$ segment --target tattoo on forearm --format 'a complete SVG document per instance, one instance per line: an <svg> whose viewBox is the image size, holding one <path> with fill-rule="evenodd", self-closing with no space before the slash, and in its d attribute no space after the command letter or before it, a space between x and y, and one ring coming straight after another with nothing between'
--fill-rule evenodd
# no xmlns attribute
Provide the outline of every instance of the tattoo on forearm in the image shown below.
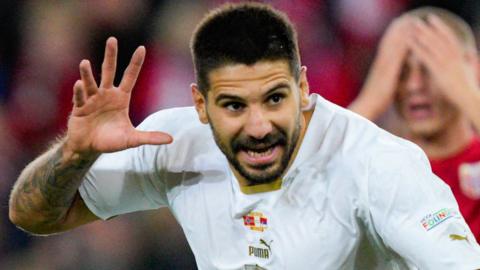
<svg viewBox="0 0 480 270"><path fill-rule="evenodd" d="M60 219L64 218L74 199L83 177L96 159L92 157L84 159L79 158L65 162L62 161L62 147L56 147L56 149L50 153L36 164L32 164L31 170L27 172L25 176L20 178L14 190L15 193L13 207L18 214L33 215L40 217L44 224L54 223Z"/></svg>

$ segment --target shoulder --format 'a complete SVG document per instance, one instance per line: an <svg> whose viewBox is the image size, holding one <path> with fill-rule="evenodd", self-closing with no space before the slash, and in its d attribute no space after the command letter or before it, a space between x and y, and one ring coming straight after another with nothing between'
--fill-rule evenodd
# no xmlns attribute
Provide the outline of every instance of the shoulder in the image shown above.
<svg viewBox="0 0 480 270"><path fill-rule="evenodd" d="M343 186L364 191L372 174L372 169L380 172L393 173L396 166L398 169L408 167L406 161L417 162L411 159L420 160L426 170L428 161L422 151L414 144L387 132L361 116L327 101L317 95L314 100L315 104L314 111L301 147L294 164L301 167L306 165L328 174L330 179L343 179L336 181Z"/></svg>
<svg viewBox="0 0 480 270"><path fill-rule="evenodd" d="M220 151L216 145L209 125L201 123L194 107L177 107L156 112L147 117L137 128L141 130L150 131L159 131L168 133L174 138L171 144L158 146L152 145L146 145L139 148L140 154L147 156L155 156L162 167L170 171L199 171L208 168L215 168L224 166L224 161Z"/></svg>
<svg viewBox="0 0 480 270"><path fill-rule="evenodd" d="M378 211L400 216L407 216L421 208L423 213L428 213L428 207L435 209L443 205L448 205L455 206L455 202L449 186L445 182L441 180L433 173L427 157L423 151L416 145L408 141L396 140L397 141L384 142L380 141L379 147L377 147L370 154L368 165L368 176L366 186L366 192L371 211Z"/></svg>
<svg viewBox="0 0 480 270"><path fill-rule="evenodd" d="M426 161L422 150L414 144L406 140L396 136L384 130L365 118L353 112L325 100L320 97L316 99L315 111L310 124L312 128L311 133L314 133L315 141L307 141L308 144L313 143L315 150L315 154L319 154L326 152L329 156L338 158L349 163L353 163L360 162L364 164L370 160L381 160L392 155L412 155L419 156Z"/></svg>
<svg viewBox="0 0 480 270"><path fill-rule="evenodd" d="M384 181L394 182L398 178L393 176L400 173L405 175L409 174L418 176L422 174L430 179L431 170L428 160L422 150L416 145L406 140L396 136L380 128L370 121L357 114L329 102L321 98L317 98L315 108L314 116L311 121L312 130L308 131L304 140L308 146L309 151L304 151L307 157L301 157L307 160L312 160L317 168L328 171L332 174L341 174L343 179L349 178L353 185L362 190L370 185L381 186Z"/></svg>
<svg viewBox="0 0 480 270"><path fill-rule="evenodd" d="M470 149L467 149L472 151L474 156L479 157L480 160L480 138L477 134L472 140L468 148Z"/></svg>

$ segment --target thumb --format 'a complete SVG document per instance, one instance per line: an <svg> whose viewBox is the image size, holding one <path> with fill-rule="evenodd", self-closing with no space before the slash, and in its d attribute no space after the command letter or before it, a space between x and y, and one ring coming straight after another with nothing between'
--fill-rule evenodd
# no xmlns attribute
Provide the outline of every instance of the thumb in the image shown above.
<svg viewBox="0 0 480 270"><path fill-rule="evenodd" d="M173 140L172 136L166 133L153 131L152 132L142 131L135 130L132 134L131 138L128 143L129 148L147 144L151 145L155 145L170 144Z"/></svg>

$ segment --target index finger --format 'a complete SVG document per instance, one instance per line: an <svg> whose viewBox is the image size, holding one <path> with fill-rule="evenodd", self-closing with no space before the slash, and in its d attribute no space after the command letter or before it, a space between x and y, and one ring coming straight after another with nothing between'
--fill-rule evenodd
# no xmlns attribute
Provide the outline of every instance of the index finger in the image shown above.
<svg viewBox="0 0 480 270"><path fill-rule="evenodd" d="M93 95L97 93L98 88L93 75L90 62L87 60L82 60L79 67L80 69L80 76L86 91L88 95L89 96Z"/></svg>
<svg viewBox="0 0 480 270"><path fill-rule="evenodd" d="M144 46L139 46L136 50L132 56L130 62L125 71L121 82L119 88L127 92L130 92L133 88L137 79L143 63L145 57L146 51Z"/></svg>

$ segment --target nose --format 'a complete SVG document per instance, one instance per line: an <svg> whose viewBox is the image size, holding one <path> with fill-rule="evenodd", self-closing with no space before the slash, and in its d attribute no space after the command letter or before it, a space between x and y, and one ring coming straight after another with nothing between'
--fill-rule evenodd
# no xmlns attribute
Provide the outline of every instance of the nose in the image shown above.
<svg viewBox="0 0 480 270"><path fill-rule="evenodd" d="M251 107L249 110L244 128L245 133L250 136L257 139L262 139L267 135L272 132L273 127L271 122L268 117L268 116L261 108L257 107Z"/></svg>
<svg viewBox="0 0 480 270"><path fill-rule="evenodd" d="M411 68L407 76L405 85L408 92L412 94L413 93L417 93L423 90L425 81L424 78L424 72L421 67L416 66L418 67Z"/></svg>

